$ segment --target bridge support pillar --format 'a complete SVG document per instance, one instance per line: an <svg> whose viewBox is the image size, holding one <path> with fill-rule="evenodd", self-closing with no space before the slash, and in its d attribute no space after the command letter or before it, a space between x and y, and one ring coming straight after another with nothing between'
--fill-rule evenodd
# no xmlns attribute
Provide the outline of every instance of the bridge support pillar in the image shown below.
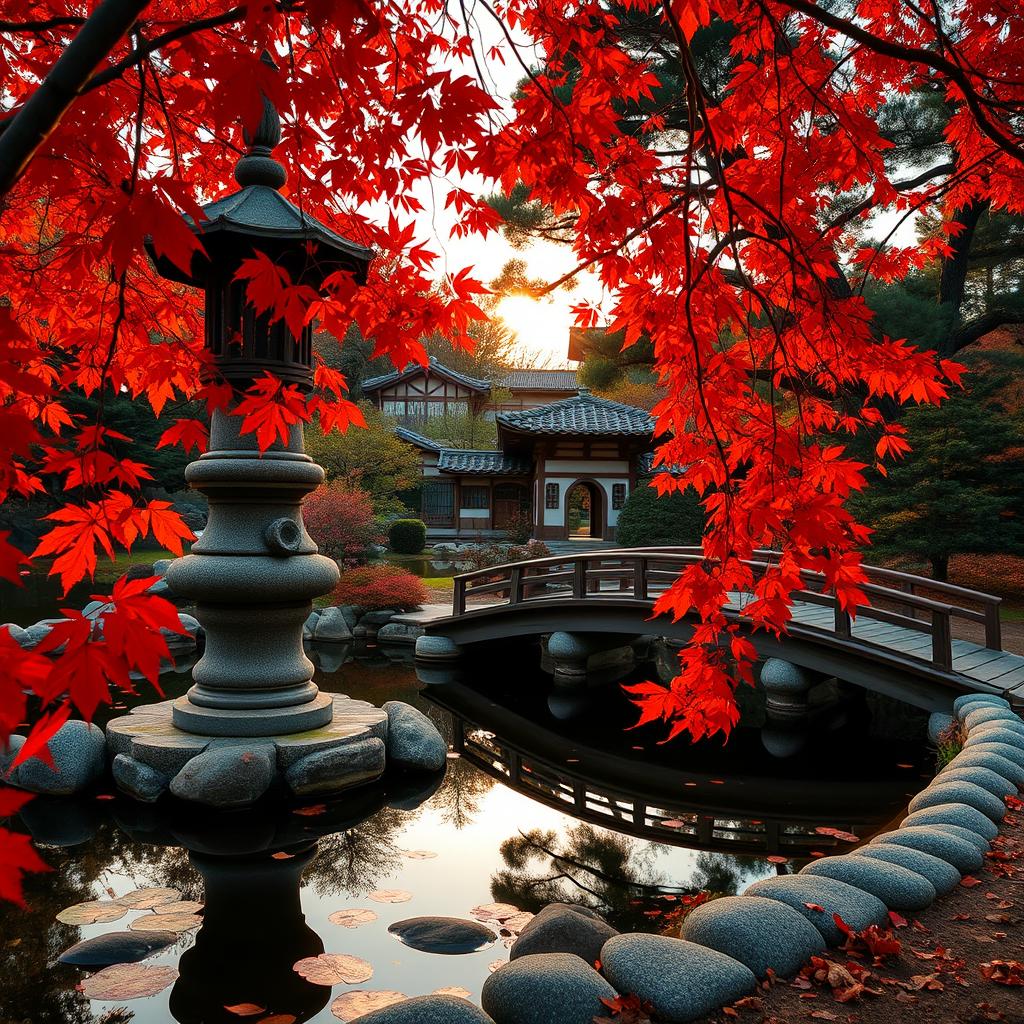
<svg viewBox="0 0 1024 1024"><path fill-rule="evenodd" d="M584 685L589 681L605 681L629 671L635 665L636 654L633 644L635 637L603 634L576 633L559 631L549 635L545 645L545 661L544 668L552 673L556 684L572 686Z"/></svg>
<svg viewBox="0 0 1024 1024"><path fill-rule="evenodd" d="M801 667L781 659L769 658L761 666L760 681L767 697L767 713L769 718L776 720L795 720L807 718L810 710L808 696L814 681L809 673Z"/></svg>
<svg viewBox="0 0 1024 1024"><path fill-rule="evenodd" d="M418 636L415 645L415 657L417 661L448 662L459 660L463 655L463 648L449 638L441 635L428 635Z"/></svg>

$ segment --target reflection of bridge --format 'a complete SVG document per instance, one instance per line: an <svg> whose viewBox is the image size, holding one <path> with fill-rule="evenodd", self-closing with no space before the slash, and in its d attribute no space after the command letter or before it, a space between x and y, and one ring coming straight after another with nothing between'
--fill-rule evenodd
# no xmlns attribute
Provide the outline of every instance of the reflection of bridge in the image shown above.
<svg viewBox="0 0 1024 1024"><path fill-rule="evenodd" d="M821 574L803 571L804 588L796 594L788 635L779 640L761 630L749 636L761 656L782 658L807 668L894 696L928 710L945 710L959 692L1002 693L1014 706L1024 707L1024 657L1002 651L998 597L892 570L866 566L868 582L863 588L872 603L858 610L855 621L824 588ZM652 633L682 642L690 638L695 622L691 616L674 623L668 616L649 622L654 601L686 567L704 560L696 548L643 548L579 552L473 571L456 577L452 614L422 622L429 634L444 636L459 644L561 630L613 634ZM761 551L748 564L756 579L777 563L777 552ZM726 613L732 621L751 624L741 611L750 595L736 594ZM958 639L955 634L968 623L985 642Z"/></svg>

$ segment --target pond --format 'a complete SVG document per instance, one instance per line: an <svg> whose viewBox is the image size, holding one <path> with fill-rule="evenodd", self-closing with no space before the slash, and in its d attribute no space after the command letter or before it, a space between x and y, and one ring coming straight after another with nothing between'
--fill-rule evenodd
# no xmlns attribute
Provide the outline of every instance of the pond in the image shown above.
<svg viewBox="0 0 1024 1024"><path fill-rule="evenodd" d="M319 648L319 686L378 703L405 699L428 713L453 747L442 783L391 777L299 817L286 808L204 817L176 806L145 807L116 796L109 786L72 802L35 800L15 826L33 832L52 873L31 877L27 888L29 910L0 905L0 1019L34 1024L257 1020L331 1021L333 1001L343 997L338 1012L344 1020L361 998L351 992L394 991L410 996L453 988L475 1001L493 965L507 961L511 910L475 910L498 934L486 948L459 955L420 951L401 944L388 930L395 922L428 914L473 919L475 908L504 904L529 913L554 900L586 904L621 930L665 931L677 927L685 896L699 892L732 893L845 842L816 830L828 828L866 838L887 827L919 787L928 752L919 743L902 737L898 709L839 699L784 759L772 755L779 747L751 690L741 725L724 748L720 742L660 744L657 730L623 728L636 717L616 685L566 693L539 669L539 651L529 642L489 650L485 661L418 673L406 650ZM205 905L201 927L183 930L177 940L145 961L179 971L169 987L142 999L91 999L78 988L89 972L56 961L79 939L130 929L154 910L137 909L107 923L65 924L55 919L67 907L164 886ZM372 979L332 987L310 983L291 969L299 960L322 952L350 954L372 967ZM189 685L184 674L168 674L162 680L170 696ZM249 1004L265 1011L244 1018L226 1008Z"/></svg>

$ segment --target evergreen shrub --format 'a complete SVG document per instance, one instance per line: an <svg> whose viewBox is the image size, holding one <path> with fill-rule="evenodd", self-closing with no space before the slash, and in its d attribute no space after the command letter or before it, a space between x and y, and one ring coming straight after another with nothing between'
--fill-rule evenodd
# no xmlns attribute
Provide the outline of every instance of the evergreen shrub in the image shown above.
<svg viewBox="0 0 1024 1024"><path fill-rule="evenodd" d="M388 537L392 551L399 554L412 555L420 554L424 549L426 541L426 524L420 519L397 519L390 525Z"/></svg>

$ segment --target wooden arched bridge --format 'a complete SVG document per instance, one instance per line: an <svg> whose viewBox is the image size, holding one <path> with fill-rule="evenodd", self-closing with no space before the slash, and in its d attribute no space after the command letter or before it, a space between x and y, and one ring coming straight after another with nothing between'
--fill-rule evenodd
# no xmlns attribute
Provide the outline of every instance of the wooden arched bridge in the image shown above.
<svg viewBox="0 0 1024 1024"><path fill-rule="evenodd" d="M788 634L779 640L761 630L749 634L761 657L776 657L898 698L928 710L947 710L954 696L972 691L1003 694L1016 708L1024 708L1024 657L1002 651L998 597L894 570L866 566L869 605L859 609L854 620L825 589L822 575L808 570L802 574L805 587L797 593ZM502 638L563 631L625 635L652 634L679 641L689 640L696 620L689 618L673 623L669 617L651 618L654 601L687 566L704 560L699 548L617 548L558 555L483 569L455 576L453 609L417 619L429 635L442 635L461 645ZM748 563L756 577L777 563L778 552L760 551ZM737 592L725 614L734 621L750 626L741 609L750 596Z"/></svg>

